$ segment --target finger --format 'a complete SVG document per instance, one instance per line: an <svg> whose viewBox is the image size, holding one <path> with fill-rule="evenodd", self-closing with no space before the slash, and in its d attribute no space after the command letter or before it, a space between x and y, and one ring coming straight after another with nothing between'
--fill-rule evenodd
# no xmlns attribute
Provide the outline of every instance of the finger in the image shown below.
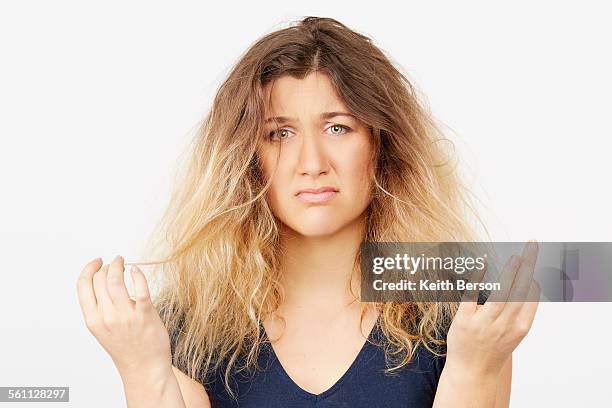
<svg viewBox="0 0 612 408"><path fill-rule="evenodd" d="M141 269L134 265L133 265L130 271L134 287L134 298L136 302L136 309L141 311L147 310L151 306L151 302L150 295L146 278L144 274Z"/></svg>
<svg viewBox="0 0 612 408"><path fill-rule="evenodd" d="M517 312L521 309L522 305L529 293L533 280L533 276L538 253L538 245L536 241L530 241L525 246L522 255L523 261L515 277L508 299L508 303L505 308L503 313L507 315L508 318L513 318Z"/></svg>
<svg viewBox="0 0 612 408"><path fill-rule="evenodd" d="M480 310L486 315L492 318L496 318L503 310L515 277L516 273L522 262L521 257L517 255L512 255L503 267L500 277L500 283L501 289L490 296Z"/></svg>
<svg viewBox="0 0 612 408"><path fill-rule="evenodd" d="M530 290L536 262L538 254L538 245L536 241L529 241L525 247L522 254L523 261L515 279L509 298L511 301L522 302L528 294Z"/></svg>
<svg viewBox="0 0 612 408"><path fill-rule="evenodd" d="M107 287L110 298L114 305L119 308L127 308L132 306L127 288L126 289L124 278L124 260L121 256L117 256L110 264L107 276Z"/></svg>
<svg viewBox="0 0 612 408"><path fill-rule="evenodd" d="M527 301L523 303L521 308L517 314L517 323L523 327L526 327L526 332L531 328L537 309L539 305L539 301L541 293L541 289L539 284L536 280L532 280L529 292L527 296Z"/></svg>
<svg viewBox="0 0 612 408"><path fill-rule="evenodd" d="M96 312L97 308L97 301L93 285L93 276L100 268L102 264L102 258L96 258L88 263L81 272L77 281L77 293L81 310L84 318L86 320Z"/></svg>
<svg viewBox="0 0 612 408"><path fill-rule="evenodd" d="M110 265L103 265L99 271L94 274L93 279L93 284L96 298L98 301L98 307L102 312L107 311L111 311L114 307L112 301L109 296L106 283L108 270Z"/></svg>
<svg viewBox="0 0 612 408"><path fill-rule="evenodd" d="M477 303L479 295L479 290L475 289L471 290L465 289L462 295L460 302L459 308L457 313L474 313L477 309L478 306ZM482 282L486 273L488 267L488 263L486 260L482 270L472 270L470 273L470 277L468 281L470 285Z"/></svg>

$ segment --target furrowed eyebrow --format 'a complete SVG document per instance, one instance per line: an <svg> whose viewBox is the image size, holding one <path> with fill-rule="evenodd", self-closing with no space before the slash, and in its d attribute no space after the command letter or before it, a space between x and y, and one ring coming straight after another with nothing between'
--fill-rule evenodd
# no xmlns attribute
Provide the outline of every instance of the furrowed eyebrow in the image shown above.
<svg viewBox="0 0 612 408"><path fill-rule="evenodd" d="M356 120L357 118L352 114L348 112L334 111L332 112L325 112L320 115L321 119L330 119L334 117L341 116L345 116L350 117ZM266 119L264 123L269 123L275 121L284 123L289 122L295 122L296 120L295 118L283 116L277 116Z"/></svg>

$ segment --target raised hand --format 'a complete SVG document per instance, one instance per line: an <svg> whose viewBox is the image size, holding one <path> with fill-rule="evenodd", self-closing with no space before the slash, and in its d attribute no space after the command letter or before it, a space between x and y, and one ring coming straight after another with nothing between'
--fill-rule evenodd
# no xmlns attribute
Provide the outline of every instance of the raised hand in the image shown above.
<svg viewBox="0 0 612 408"><path fill-rule="evenodd" d="M124 259L118 255L111 263L103 266L100 258L91 261L83 269L78 279L77 290L80 305L87 328L110 356L122 377L142 373L168 373L172 366L169 336L151 300L145 275L138 267L132 266L131 276L135 291L133 300L130 296L124 282Z"/></svg>
<svg viewBox="0 0 612 408"><path fill-rule="evenodd" d="M533 277L538 251L538 246L535 240L527 243L521 256L513 255L504 266L501 275L502 291L493 292L484 305L477 305L477 300L473 293L469 293L471 300L462 300L447 335L447 357L446 364L460 369L482 374L497 373L514 350L530 330L539 303L540 287Z"/></svg>

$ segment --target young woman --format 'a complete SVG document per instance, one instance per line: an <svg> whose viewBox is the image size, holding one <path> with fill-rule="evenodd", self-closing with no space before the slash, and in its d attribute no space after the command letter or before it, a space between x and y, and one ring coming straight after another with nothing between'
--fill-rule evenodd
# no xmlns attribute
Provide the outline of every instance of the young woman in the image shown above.
<svg viewBox="0 0 612 408"><path fill-rule="evenodd" d="M408 80L370 40L333 19L309 17L295 25L264 36L243 55L219 89L209 114L189 149L191 153L160 226L163 260L137 264L155 266L150 282L160 289L153 302L144 273L133 265L134 298L130 298L123 281L124 261L120 256L105 266L99 258L85 265L78 283L78 293L87 326L112 358L122 378L129 407L459 407L507 407L510 399L511 353L529 331L538 302L477 302L474 296L462 302L359 302L360 244L364 241L420 242L477 240L466 216L473 207L442 146L444 138ZM503 272L514 282L510 290L539 300L539 287L532 277L538 245L533 245L507 263Z"/></svg>

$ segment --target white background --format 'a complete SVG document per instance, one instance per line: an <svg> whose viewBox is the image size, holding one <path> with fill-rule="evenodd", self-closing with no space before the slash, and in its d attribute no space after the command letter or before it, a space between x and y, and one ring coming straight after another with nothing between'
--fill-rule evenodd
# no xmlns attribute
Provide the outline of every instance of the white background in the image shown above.
<svg viewBox="0 0 612 408"><path fill-rule="evenodd" d="M404 69L427 96L433 112L448 128L448 135L457 145L470 184L482 201L482 211L495 241L612 241L610 177L612 173L610 108L611 78L609 6L602 2L517 1L371 2L365 7L349 1L270 2L262 3L150 1L3 1L0 6L0 248L2 264L0 287L1 346L0 351L0 386L70 386L70 407L124 407L123 386L111 360L84 325L74 286L83 264L100 255L107 264L117 253L132 261L140 257L143 243L169 197L169 179L196 124L204 116L216 89L238 57L258 37L304 15L330 16L369 36ZM515 352L511 407L603 406L610 403L609 377L612 303L541 303L532 330Z"/></svg>

